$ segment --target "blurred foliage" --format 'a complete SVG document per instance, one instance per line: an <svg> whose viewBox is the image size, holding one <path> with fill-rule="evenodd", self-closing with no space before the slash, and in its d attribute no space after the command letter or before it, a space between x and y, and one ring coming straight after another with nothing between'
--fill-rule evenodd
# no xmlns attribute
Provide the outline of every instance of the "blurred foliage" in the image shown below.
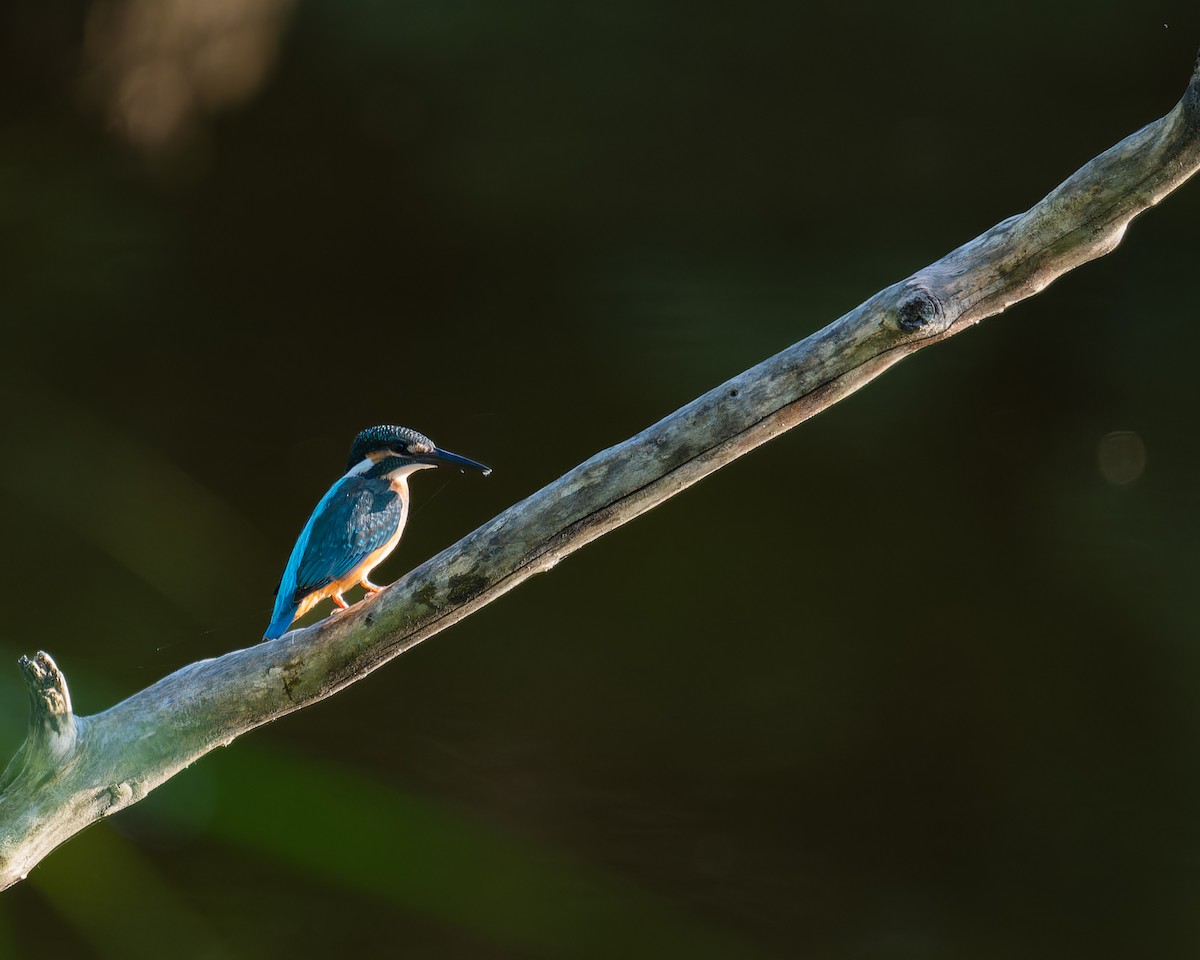
<svg viewBox="0 0 1200 960"><path fill-rule="evenodd" d="M78 710L97 712L183 664L255 642L292 540L363 425L398 421L497 468L485 484L422 475L405 543L379 575L393 577L543 484L1037 199L1091 156L1170 109L1184 88L1200 36L1195 4L801 4L449 2L9 2L0 14L0 291L4 575L12 586L0 663L44 647L67 673ZM436 957L744 956L893 957L1193 957L1198 950L1200 658L1193 591L1200 527L1194 377L1198 187L1192 183L1136 225L1117 252L968 335L918 356L853 398L588 549L353 688L208 757L137 806L73 840L0 900L0 955L133 956L147 943L182 957L318 956L345 949ZM13 668L0 670L0 749L10 755L22 738L26 700Z"/></svg>

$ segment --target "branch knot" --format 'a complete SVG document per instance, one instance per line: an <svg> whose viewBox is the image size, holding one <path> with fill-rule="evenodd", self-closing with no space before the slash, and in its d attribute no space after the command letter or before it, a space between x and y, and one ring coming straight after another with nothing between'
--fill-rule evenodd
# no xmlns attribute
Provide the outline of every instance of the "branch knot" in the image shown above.
<svg viewBox="0 0 1200 960"><path fill-rule="evenodd" d="M944 325L944 311L942 302L925 284L914 280L907 284L897 310L897 317L900 327L907 331L915 331L931 325L940 330Z"/></svg>

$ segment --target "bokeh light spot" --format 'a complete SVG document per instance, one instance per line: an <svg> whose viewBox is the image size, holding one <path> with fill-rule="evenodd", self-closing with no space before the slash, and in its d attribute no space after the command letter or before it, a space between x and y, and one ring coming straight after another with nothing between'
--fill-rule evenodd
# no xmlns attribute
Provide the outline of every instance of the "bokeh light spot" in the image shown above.
<svg viewBox="0 0 1200 960"><path fill-rule="evenodd" d="M294 0L96 0L88 14L80 85L86 101L98 105L113 129L138 149L150 155L182 146L211 115L253 98L274 68L281 40Z"/></svg>
<svg viewBox="0 0 1200 960"><path fill-rule="evenodd" d="M1144 445L1140 437L1134 431L1112 431L1102 438L1098 445L1097 456L1098 467L1105 480L1115 485L1126 485L1139 478L1144 471L1146 463L1146 454Z"/></svg>

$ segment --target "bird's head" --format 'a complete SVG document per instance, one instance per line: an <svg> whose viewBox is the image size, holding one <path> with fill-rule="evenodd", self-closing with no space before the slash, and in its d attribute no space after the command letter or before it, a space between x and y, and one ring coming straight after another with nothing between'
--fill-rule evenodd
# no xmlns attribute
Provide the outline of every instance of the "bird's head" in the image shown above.
<svg viewBox="0 0 1200 960"><path fill-rule="evenodd" d="M362 430L355 439L350 452L348 469L359 467L365 470L382 465L387 471L406 468L413 470L444 465L480 471L486 477L492 469L475 461L439 448L427 437L411 429L399 426L381 425Z"/></svg>

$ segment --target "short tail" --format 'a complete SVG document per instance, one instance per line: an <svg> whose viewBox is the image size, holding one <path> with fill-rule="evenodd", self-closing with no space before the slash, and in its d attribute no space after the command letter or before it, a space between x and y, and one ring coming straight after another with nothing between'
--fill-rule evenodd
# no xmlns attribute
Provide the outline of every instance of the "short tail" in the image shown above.
<svg viewBox="0 0 1200 960"><path fill-rule="evenodd" d="M276 639L284 635L296 617L297 606L286 606L282 609L277 608L273 619L263 636L264 641Z"/></svg>

